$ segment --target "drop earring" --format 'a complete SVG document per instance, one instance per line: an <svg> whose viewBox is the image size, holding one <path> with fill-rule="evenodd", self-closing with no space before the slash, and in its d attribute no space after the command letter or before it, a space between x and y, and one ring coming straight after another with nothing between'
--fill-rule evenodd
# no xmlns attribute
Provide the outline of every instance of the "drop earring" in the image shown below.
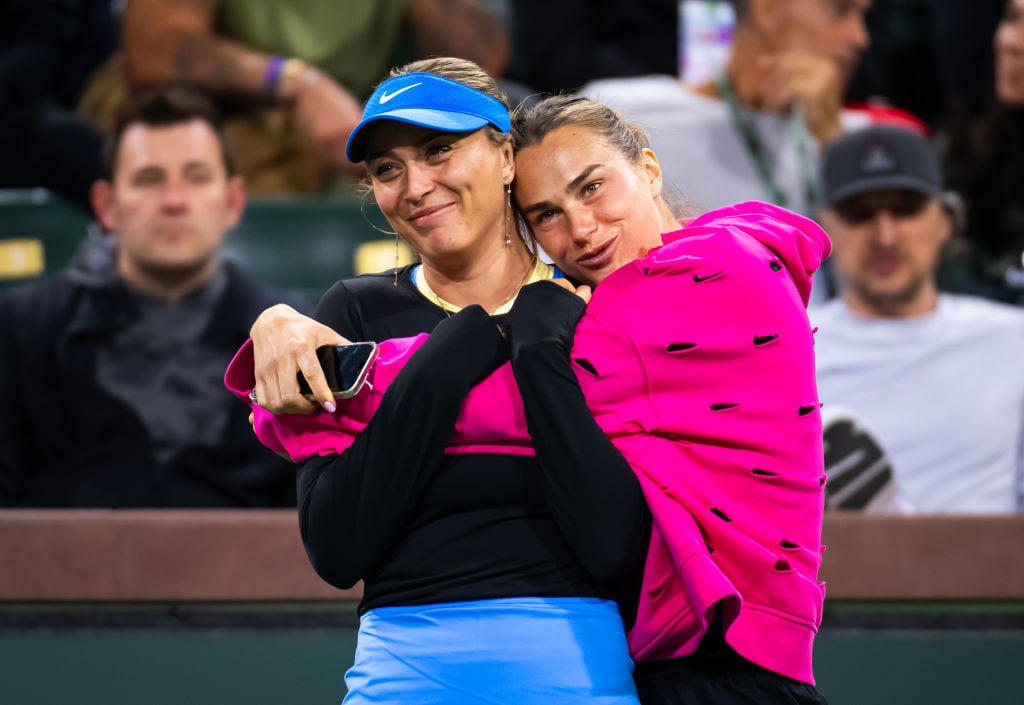
<svg viewBox="0 0 1024 705"><path fill-rule="evenodd" d="M510 228L512 209L511 202L511 184L506 184L506 207L505 230L505 245L507 248L511 248L512 244Z"/></svg>
<svg viewBox="0 0 1024 705"><path fill-rule="evenodd" d="M400 251L399 237L396 231L395 238L395 254L394 277L393 286L398 287L398 274L400 258Z"/></svg>

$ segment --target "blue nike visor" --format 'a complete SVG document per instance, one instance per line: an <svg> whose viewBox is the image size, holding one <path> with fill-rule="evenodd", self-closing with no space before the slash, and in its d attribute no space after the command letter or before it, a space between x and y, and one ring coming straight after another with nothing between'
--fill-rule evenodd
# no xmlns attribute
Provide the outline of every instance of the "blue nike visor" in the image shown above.
<svg viewBox="0 0 1024 705"><path fill-rule="evenodd" d="M361 121L349 137L346 147L346 156L353 164L365 160L365 142L370 124L382 120L392 120L446 132L471 132L490 124L504 133L510 132L510 119L507 107L490 95L459 82L433 73L415 72L393 77L383 82L366 101Z"/></svg>

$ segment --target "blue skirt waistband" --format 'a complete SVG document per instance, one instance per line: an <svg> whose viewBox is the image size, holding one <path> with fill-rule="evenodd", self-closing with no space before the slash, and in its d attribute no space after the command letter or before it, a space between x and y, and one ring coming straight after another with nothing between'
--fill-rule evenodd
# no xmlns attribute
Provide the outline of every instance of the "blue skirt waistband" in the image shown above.
<svg viewBox="0 0 1024 705"><path fill-rule="evenodd" d="M343 705L380 705L386 703L479 703L537 705L597 703L601 705L638 705L622 620L615 602L594 598L545 598L523 597L425 605L386 607L370 610L361 617L355 663L345 676L348 692Z"/></svg>

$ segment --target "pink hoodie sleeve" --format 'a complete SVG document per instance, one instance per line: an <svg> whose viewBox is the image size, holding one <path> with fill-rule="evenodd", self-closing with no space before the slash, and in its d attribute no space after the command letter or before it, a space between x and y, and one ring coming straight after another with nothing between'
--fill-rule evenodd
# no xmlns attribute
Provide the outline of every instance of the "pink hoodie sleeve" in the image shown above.
<svg viewBox="0 0 1024 705"><path fill-rule="evenodd" d="M260 441L274 452L287 454L294 462L302 462L314 456L339 453L347 449L373 416L388 385L392 381L407 359L427 339L427 333L410 338L393 339L380 344L380 354L370 372L367 385L354 398L337 400L338 410L333 414L320 409L308 415L296 414L275 415L250 402L249 393L255 385L253 347L251 340L247 341L236 354L226 370L224 382L227 388L252 409L254 430Z"/></svg>

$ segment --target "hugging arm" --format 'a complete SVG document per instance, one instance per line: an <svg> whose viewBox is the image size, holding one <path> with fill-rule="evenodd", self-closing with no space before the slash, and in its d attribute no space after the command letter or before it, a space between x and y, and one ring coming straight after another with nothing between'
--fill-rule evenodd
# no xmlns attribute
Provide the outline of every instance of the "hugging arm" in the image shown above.
<svg viewBox="0 0 1024 705"><path fill-rule="evenodd" d="M312 458L298 467L298 494L300 530L308 556L321 578L334 585L346 589L362 578L390 551L411 511L435 473L468 391L508 359L504 343L493 321L480 306L472 306L438 325L420 349L412 356L388 388L375 415L347 450L340 454Z"/></svg>
<svg viewBox="0 0 1024 705"><path fill-rule="evenodd" d="M543 473L544 496L563 534L578 558L596 580L607 583L621 579L643 562L649 540L651 517L634 471L593 419L570 363L572 335L586 305L574 294L548 281L524 287L506 321L511 363L524 403L528 426Z"/></svg>

